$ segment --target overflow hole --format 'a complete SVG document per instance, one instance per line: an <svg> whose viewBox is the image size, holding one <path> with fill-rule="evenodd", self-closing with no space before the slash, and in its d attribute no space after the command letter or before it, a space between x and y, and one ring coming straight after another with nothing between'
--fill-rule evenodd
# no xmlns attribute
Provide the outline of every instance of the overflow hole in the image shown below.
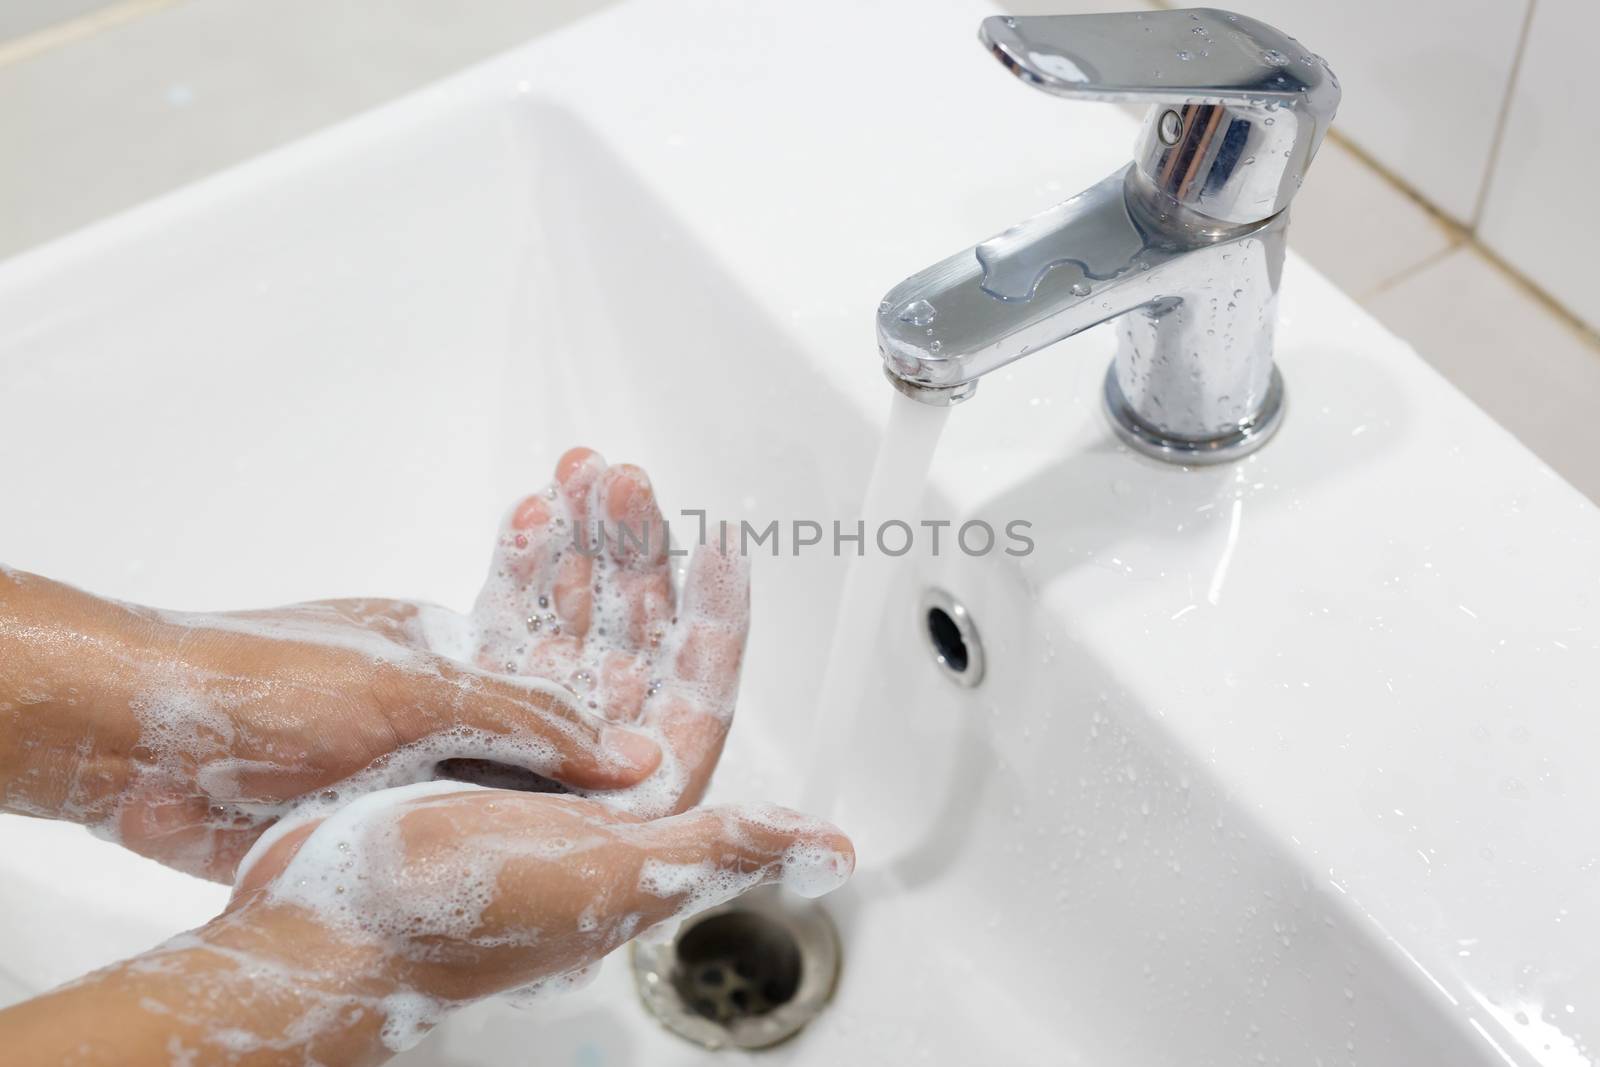
<svg viewBox="0 0 1600 1067"><path fill-rule="evenodd" d="M924 595L922 603L924 630L931 656L947 678L964 687L975 687L982 679L985 671L985 657L975 622L965 607L944 589L930 588Z"/></svg>
<svg viewBox="0 0 1600 1067"><path fill-rule="evenodd" d="M927 624L937 660L950 670L963 674L969 666L968 651L959 629L949 614L940 608L933 608L927 612Z"/></svg>

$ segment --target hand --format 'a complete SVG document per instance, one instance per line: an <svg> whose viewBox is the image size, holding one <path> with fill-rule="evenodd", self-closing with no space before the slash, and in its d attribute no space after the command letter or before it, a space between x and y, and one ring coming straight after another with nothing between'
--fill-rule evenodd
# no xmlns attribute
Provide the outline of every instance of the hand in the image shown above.
<svg viewBox="0 0 1600 1067"><path fill-rule="evenodd" d="M773 807L713 808L646 822L585 798L529 794L434 783L374 794L326 818L279 829L248 858L228 913L244 924L292 921L325 931L335 950L325 958L360 959L362 980L383 983L384 1042L392 1049L407 1047L452 1007L498 993L570 986L614 948L662 921L716 905L760 884L780 882L809 897L841 886L855 866L850 842L828 824Z"/></svg>
<svg viewBox="0 0 1600 1067"><path fill-rule="evenodd" d="M840 886L854 868L852 845L831 826L774 807L712 808L646 822L587 798L490 790L459 783L435 782L372 793L323 818L285 820L244 861L241 880L225 913L201 929L50 994L0 1013L0 1044L20 1062L188 1063L201 1065L374 1064L415 1043L449 1010L492 994L568 988L612 949L660 922L719 903L761 883L781 882L810 897Z"/></svg>
<svg viewBox="0 0 1600 1067"><path fill-rule="evenodd" d="M492 759L577 789L604 790L636 785L657 767L662 756L655 742L593 714L564 688L541 680L496 675L446 654L465 643L466 620L441 609L389 600L323 602L267 611L206 615L160 613L118 605L32 576L0 571L0 791L5 810L76 820L172 867L231 882L237 861L276 818L309 797L328 805L383 786L429 779L442 759L465 756Z"/></svg>
<svg viewBox="0 0 1600 1067"><path fill-rule="evenodd" d="M648 782L603 796L612 805L649 818L683 810L698 802L710 780L731 721L749 620L749 565L735 552L722 551L717 537L695 550L681 604L677 603L670 565L668 530L645 472L628 464L608 466L597 453L580 447L567 452L557 464L554 485L514 506L501 531L494 564L473 615L479 635L476 660L485 669L547 678L570 687L593 710L613 721L637 724L662 744L663 763Z"/></svg>
<svg viewBox="0 0 1600 1067"><path fill-rule="evenodd" d="M456 773L512 768L530 782L588 793L645 817L681 810L698 801L715 765L731 718L748 618L748 576L743 561L704 547L693 558L682 608L676 608L664 526L644 473L577 448L562 458L554 486L515 507L498 541L491 575L471 617L402 600L344 600L221 615L165 613L108 602L36 577L0 572L0 807L25 813L75 819L143 854L189 872L230 882L238 859L279 815L309 801L324 808L375 789ZM573 545L589 545L608 521L612 526L601 550L589 556Z"/></svg>

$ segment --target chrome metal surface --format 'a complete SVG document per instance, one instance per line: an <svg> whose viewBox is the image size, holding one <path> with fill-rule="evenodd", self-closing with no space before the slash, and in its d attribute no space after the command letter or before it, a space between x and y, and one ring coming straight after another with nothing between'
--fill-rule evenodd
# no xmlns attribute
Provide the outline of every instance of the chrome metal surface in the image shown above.
<svg viewBox="0 0 1600 1067"><path fill-rule="evenodd" d="M965 606L946 590L935 587L925 591L920 608L931 656L944 676L960 686L971 688L982 682L986 671L986 658L982 641L975 622Z"/></svg>
<svg viewBox="0 0 1600 1067"><path fill-rule="evenodd" d="M1281 422L1284 389L1271 361L1277 294L1286 245L1286 209L1336 109L1340 89L1327 65L1276 30L1243 16L1204 10L986 19L980 37L1026 83L1061 96L1099 100L1149 100L1155 105L1145 123L1133 163L1077 196L914 275L891 290L880 306L877 327L881 356L896 388L926 403L968 398L982 375L1105 321L1118 320L1119 343L1108 386L1108 411L1121 438L1150 455L1180 463L1221 462L1261 446Z"/></svg>
<svg viewBox="0 0 1600 1067"><path fill-rule="evenodd" d="M1138 172L1149 185L1187 207L1226 224L1260 221L1285 208L1293 197L1331 121L1340 99L1339 84L1326 62L1277 29L1245 16L1209 9L1128 13L986 18L979 39L1023 82L1048 93L1074 99L1152 103L1134 155ZM1159 122L1169 109L1179 110L1183 136L1174 142L1160 136Z"/></svg>
<svg viewBox="0 0 1600 1067"><path fill-rule="evenodd" d="M1255 451L1267 442L1276 431L1284 416L1286 404L1281 375L1274 366L1271 374L1266 397L1252 421L1242 424L1228 435L1206 440L1190 441L1169 437L1144 423L1138 416L1122 391L1114 365L1107 370L1104 388L1105 408L1118 437L1132 448L1154 458L1187 466L1213 465L1240 458Z"/></svg>
<svg viewBox="0 0 1600 1067"><path fill-rule="evenodd" d="M833 994L842 960L836 929L819 903L786 893L777 887L763 887L689 919L669 941L654 943L635 941L630 948L635 986L645 1006L668 1030L707 1049L762 1049L794 1036L824 1009Z"/></svg>
<svg viewBox="0 0 1600 1067"><path fill-rule="evenodd" d="M977 386L975 381L952 387L943 387L922 385L898 376L887 365L884 370L886 378L893 387L903 394L922 403L937 406L951 406L962 402L975 394Z"/></svg>

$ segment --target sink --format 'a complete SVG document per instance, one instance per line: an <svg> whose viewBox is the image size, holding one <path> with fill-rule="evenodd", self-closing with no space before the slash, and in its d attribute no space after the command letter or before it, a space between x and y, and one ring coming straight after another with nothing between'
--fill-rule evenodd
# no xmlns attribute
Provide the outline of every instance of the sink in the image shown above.
<svg viewBox="0 0 1600 1067"><path fill-rule="evenodd" d="M876 624L878 653L837 815L859 844L859 876L828 902L845 950L836 1002L796 1040L759 1055L779 1063L1326 1064L1588 1064L1600 1013L1599 716L1600 513L1293 254L1285 270L1279 351L1290 411L1276 440L1240 464L1187 471L1144 460L1117 444L1097 405L1114 337L1095 330L996 374L949 419L926 498L930 516L1031 521L1034 553L908 559ZM1125 160L1136 125L1114 109L1068 108L999 79L970 37L988 6L955 0L817 1L801 17L735 19L709 0L627 0L433 88L0 265L2 560L117 597L193 610L374 593L470 604L498 514L573 442L648 465L665 503L739 520L846 519L855 514L890 401L872 339L877 296L906 273L1084 187ZM226 894L60 825L0 817L0 998L16 999L142 949L213 914ZM817 553L757 558L754 626L739 715L712 798L796 800L844 560ZM662 1030L638 1004L625 961L610 961L592 988L521 1011L491 1001L462 1012L397 1063L506 1063L536 1039L551 1064L701 1064L705 1054ZM932 662L917 608L933 586L964 602L985 642L985 681L958 688Z"/></svg>

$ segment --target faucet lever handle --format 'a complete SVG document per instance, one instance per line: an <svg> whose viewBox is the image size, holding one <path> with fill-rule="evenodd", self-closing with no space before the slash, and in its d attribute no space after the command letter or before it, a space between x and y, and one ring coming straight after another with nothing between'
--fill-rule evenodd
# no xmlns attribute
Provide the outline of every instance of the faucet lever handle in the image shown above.
<svg viewBox="0 0 1600 1067"><path fill-rule="evenodd" d="M985 18L979 38L996 58L1023 82L1053 95L1088 100L1153 103L1136 150L1136 173L1161 196L1223 224L1254 224L1279 212L1292 200L1341 99L1338 81L1324 61L1275 28L1248 17L1212 9Z"/></svg>

